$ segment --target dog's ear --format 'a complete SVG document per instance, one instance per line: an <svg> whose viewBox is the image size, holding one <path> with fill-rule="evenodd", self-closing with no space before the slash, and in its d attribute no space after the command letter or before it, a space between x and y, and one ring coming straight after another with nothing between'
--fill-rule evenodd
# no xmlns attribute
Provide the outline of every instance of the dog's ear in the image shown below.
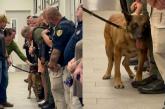
<svg viewBox="0 0 165 109"><path fill-rule="evenodd" d="M126 12L123 12L124 16L126 20L127 24L130 24L128 23L132 20L132 16Z"/></svg>

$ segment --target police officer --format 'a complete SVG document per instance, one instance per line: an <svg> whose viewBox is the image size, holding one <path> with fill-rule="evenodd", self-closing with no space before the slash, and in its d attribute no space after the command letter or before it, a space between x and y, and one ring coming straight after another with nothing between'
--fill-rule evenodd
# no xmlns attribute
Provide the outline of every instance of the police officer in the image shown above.
<svg viewBox="0 0 165 109"><path fill-rule="evenodd" d="M41 20L38 26L33 30L33 35L32 33L33 39L33 43L38 50L38 56L39 60L38 62L39 70L38 70L41 74L42 81L44 89L44 96L45 96L43 101L41 102L43 103L39 103L39 106L43 108L41 109L46 109L53 108L55 107L54 102L51 91L49 75L48 76L48 71L47 67L46 67L50 57L51 51L51 46L52 44L47 45L44 41L41 36L41 32L49 27L42 21L45 20L40 18L43 16L40 16L39 19Z"/></svg>
<svg viewBox="0 0 165 109"><path fill-rule="evenodd" d="M5 15L0 15L0 109L3 109L5 107L13 107L13 104L12 104L8 102L7 101L7 95L6 91L8 78L7 69L8 69L7 60L8 56L5 46L4 33L3 31L6 26L7 22L8 23L7 19Z"/></svg>
<svg viewBox="0 0 165 109"><path fill-rule="evenodd" d="M83 44L78 44L78 46L76 46L79 41L82 40L83 28L83 22L82 18L83 16L83 12L80 4L78 8L77 7L76 16L77 20L75 32L74 33L67 44L64 51L64 65L66 66L64 72L63 70L64 75L63 76L63 80L65 84L64 85L66 97L67 108L70 109L72 108L70 107L74 107L76 109L80 109L77 107L82 107L82 105L80 103L81 102L83 104L81 101L82 101L82 86L79 81L77 81L71 76L71 72L68 67L69 66L71 66L67 64L73 59L75 64L71 67L70 68L71 70L74 65L76 67L78 63L79 59L80 61L79 57L82 57L82 53L81 49L82 47L81 45ZM72 103L72 96L70 95L77 96L78 99L79 97L80 102L78 101L76 102L78 103ZM75 93L76 92L78 93Z"/></svg>
<svg viewBox="0 0 165 109"><path fill-rule="evenodd" d="M132 86L139 89L138 90L140 93L151 94L165 93L164 82L162 78L155 62L155 60L153 54L153 46L151 32L150 24L149 23L148 30L148 34L147 32L148 36L147 34L148 37L146 41L148 49L149 49L149 53L150 61L151 71L150 69L151 76L150 76L147 78L141 81L136 81L132 82ZM142 14L148 16L150 15L148 15L147 6L147 2L146 0L142 0L143 5L142 10ZM130 8L131 4L135 1L133 0L120 0L120 2L125 2L125 4L127 4L128 9L131 14Z"/></svg>
<svg viewBox="0 0 165 109"><path fill-rule="evenodd" d="M53 50L51 54L51 55L48 66L49 66L50 69L49 70L50 74L51 86L52 93L54 98L57 109L67 109L64 92L63 72L64 62L64 58L63 53L64 55L64 50L70 38L74 32L75 31L75 27L73 23L61 15L57 8L53 7L51 7L47 9L43 12L44 18L48 24L54 27L54 31L52 35L53 47L52 45ZM47 37L48 39L47 34L50 31L48 30L44 30L42 33L42 37L46 39Z"/></svg>

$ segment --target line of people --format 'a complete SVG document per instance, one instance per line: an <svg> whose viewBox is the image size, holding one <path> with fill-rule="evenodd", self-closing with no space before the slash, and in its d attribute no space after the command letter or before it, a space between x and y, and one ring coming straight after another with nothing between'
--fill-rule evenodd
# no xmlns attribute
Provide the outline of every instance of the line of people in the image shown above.
<svg viewBox="0 0 165 109"><path fill-rule="evenodd" d="M47 8L43 12L38 18L28 17L27 22L28 26L24 27L21 32L22 35L30 46L28 46L28 55L33 55L31 56L37 57L36 61L38 65L38 72L41 76L42 85L44 90L44 99L37 104L43 109L52 109L56 107L58 109L77 109L82 108L83 104L82 95L82 43L82 10L80 5L76 11L77 19L76 25L71 21L66 18L67 17L62 16L58 9L54 7ZM29 81L33 74L29 74L27 81ZM72 101L75 99L73 103Z"/></svg>

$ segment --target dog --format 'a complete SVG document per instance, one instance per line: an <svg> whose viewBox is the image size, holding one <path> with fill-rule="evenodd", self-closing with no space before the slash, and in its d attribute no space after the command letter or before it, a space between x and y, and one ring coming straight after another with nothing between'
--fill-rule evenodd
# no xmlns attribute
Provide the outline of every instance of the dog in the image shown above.
<svg viewBox="0 0 165 109"><path fill-rule="evenodd" d="M130 78L133 79L135 75L134 75L129 66L129 59L132 57L138 56L138 69L136 75L135 80L138 81L142 80L142 70L145 59L146 61L147 55L147 46L145 42L146 41L148 36L147 31L148 26L150 26L148 17L144 15L129 15L126 13L122 14L115 14L110 17L109 20L110 21L125 28L126 29L121 29L107 23L106 23L104 31L105 44L106 54L108 58L108 65L107 70L103 77L103 79L110 79L111 77L111 71L114 63L115 70L114 83L114 87L118 89L124 88L124 86L121 79L120 66L122 56L124 56L124 60L123 60L122 64L126 70Z"/></svg>
<svg viewBox="0 0 165 109"><path fill-rule="evenodd" d="M40 94L42 89L41 78L40 74L37 72L38 68L38 66L36 65L34 66L30 66L30 73L28 79L28 89L29 93L27 98L30 99L31 99L31 88L33 88L34 93L36 97L37 101L41 98L39 96Z"/></svg>

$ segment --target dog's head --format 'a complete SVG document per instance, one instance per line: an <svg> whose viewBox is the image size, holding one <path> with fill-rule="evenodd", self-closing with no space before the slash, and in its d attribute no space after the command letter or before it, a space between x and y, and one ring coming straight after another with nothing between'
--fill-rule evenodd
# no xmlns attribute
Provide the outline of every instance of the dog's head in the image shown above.
<svg viewBox="0 0 165 109"><path fill-rule="evenodd" d="M147 36L145 35L144 35L148 27L149 26L150 26L148 17L144 15L130 15L126 13L124 13L125 18L127 23L127 28L128 32L130 32L131 33L133 38L136 39L142 39Z"/></svg>

